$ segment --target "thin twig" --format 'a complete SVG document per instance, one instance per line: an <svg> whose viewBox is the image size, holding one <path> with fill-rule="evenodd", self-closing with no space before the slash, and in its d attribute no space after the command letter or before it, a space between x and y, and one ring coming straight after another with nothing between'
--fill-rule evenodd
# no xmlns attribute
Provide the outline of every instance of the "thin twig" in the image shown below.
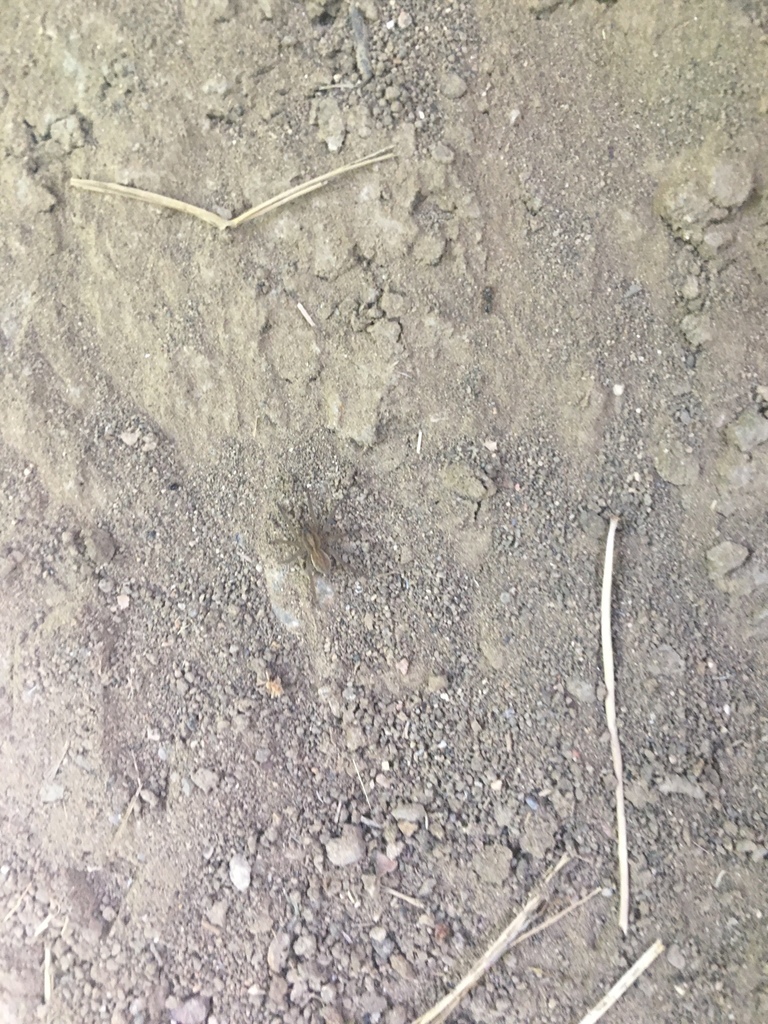
<svg viewBox="0 0 768 1024"><path fill-rule="evenodd" d="M602 588L601 611L601 635L606 693L605 705L607 724L609 730L614 771L616 779L616 806L620 892L619 923L624 935L628 933L629 915L629 882L628 849L624 793L622 756L618 733L616 715L615 676L611 629L611 603L614 539L619 517L611 516L606 547Z"/></svg>
<svg viewBox="0 0 768 1024"><path fill-rule="evenodd" d="M659 938L655 943L650 947L646 951L606 994L593 1009L588 1012L581 1020L579 1024L595 1024L605 1013L624 993L664 950L664 946Z"/></svg>
<svg viewBox="0 0 768 1024"><path fill-rule="evenodd" d="M446 1018L471 989L523 933L545 899L545 890L554 878L571 859L564 854L555 866L544 878L538 891L531 896L521 911L473 966L465 977L445 996L429 1010L412 1024L438 1024Z"/></svg>
<svg viewBox="0 0 768 1024"><path fill-rule="evenodd" d="M221 230L232 229L270 212L292 201L316 190L335 178L377 163L396 158L390 146L293 187L231 219L225 218L209 210L160 194L120 184L87 179L71 178L69 183L77 188L102 194L116 195L191 215Z"/></svg>
<svg viewBox="0 0 768 1024"><path fill-rule="evenodd" d="M352 757L353 763L357 776L359 782L367 803L369 809L373 814L373 809L364 784L358 767L355 759L356 758Z"/></svg>

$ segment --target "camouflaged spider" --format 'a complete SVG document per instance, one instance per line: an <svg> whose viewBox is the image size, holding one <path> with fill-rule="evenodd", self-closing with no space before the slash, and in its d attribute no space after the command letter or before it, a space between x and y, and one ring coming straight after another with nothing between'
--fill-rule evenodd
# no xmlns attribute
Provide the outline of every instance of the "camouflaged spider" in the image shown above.
<svg viewBox="0 0 768 1024"><path fill-rule="evenodd" d="M287 534L286 541L291 550L289 556L283 561L283 565L300 563L309 579L314 599L318 600L320 588L319 581L328 577L332 569L333 561L328 549L326 533L319 524L309 492L307 492L308 517L293 524Z"/></svg>

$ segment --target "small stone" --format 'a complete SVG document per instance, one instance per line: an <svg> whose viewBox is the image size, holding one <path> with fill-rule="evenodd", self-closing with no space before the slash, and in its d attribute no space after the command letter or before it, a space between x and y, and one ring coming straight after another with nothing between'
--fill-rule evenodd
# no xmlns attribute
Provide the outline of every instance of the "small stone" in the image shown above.
<svg viewBox="0 0 768 1024"><path fill-rule="evenodd" d="M412 803L408 804L399 804L391 812L392 816L398 821L406 821L416 823L423 821L426 815L426 810L423 804L419 803Z"/></svg>
<svg viewBox="0 0 768 1024"><path fill-rule="evenodd" d="M314 957L317 951L317 942L313 935L301 934L294 943L293 949L296 956L303 959Z"/></svg>
<svg viewBox="0 0 768 1024"><path fill-rule="evenodd" d="M710 576L714 578L722 577L740 567L746 560L750 552L745 546L729 541L724 541L709 550L707 556Z"/></svg>
<svg viewBox="0 0 768 1024"><path fill-rule="evenodd" d="M407 981L412 981L415 977L414 971L407 959L402 954L396 953L390 957L389 962L394 971L402 978Z"/></svg>
<svg viewBox="0 0 768 1024"><path fill-rule="evenodd" d="M726 160L719 163L713 170L710 181L710 195L718 206L730 209L736 209L743 205L751 194L754 184L753 172L744 162L730 161Z"/></svg>
<svg viewBox="0 0 768 1024"><path fill-rule="evenodd" d="M401 675L406 676L408 672L409 667L409 663L407 658L401 658L396 664L396 666Z"/></svg>
<svg viewBox="0 0 768 1024"><path fill-rule="evenodd" d="M744 453L750 452L756 447L768 441L768 419L753 409L748 409L741 414L738 419L729 425L726 431L726 436L730 444L737 446Z"/></svg>
<svg viewBox="0 0 768 1024"><path fill-rule="evenodd" d="M651 653L647 668L648 673L655 677L677 677L683 675L685 670L685 663L682 657L668 644L661 644Z"/></svg>
<svg viewBox="0 0 768 1024"><path fill-rule="evenodd" d="M133 431L124 431L119 436L120 438L126 446L132 447L136 445L141 436L141 432L138 430Z"/></svg>
<svg viewBox="0 0 768 1024"><path fill-rule="evenodd" d="M222 899L213 904L206 913L206 917L211 924L217 927L221 928L225 927L228 904L226 900Z"/></svg>
<svg viewBox="0 0 768 1024"><path fill-rule="evenodd" d="M376 874L378 877L395 872L398 867L397 860L389 857L380 851L376 851L374 855L374 862Z"/></svg>
<svg viewBox="0 0 768 1024"><path fill-rule="evenodd" d="M673 944L669 948L666 955L668 961L672 967L679 971L684 971L686 964L686 960L679 947L677 944Z"/></svg>
<svg viewBox="0 0 768 1024"><path fill-rule="evenodd" d="M697 784L693 783L681 776L669 776L658 785L658 791L664 795L684 795L700 801L705 800L705 793L702 787Z"/></svg>
<svg viewBox="0 0 768 1024"><path fill-rule="evenodd" d="M118 609L123 610L127 610L130 604L130 599L129 595L123 594L119 594L116 601Z"/></svg>
<svg viewBox="0 0 768 1024"><path fill-rule="evenodd" d="M410 838L415 834L419 827L417 823L406 821L400 821L398 824L398 829L406 838Z"/></svg>
<svg viewBox="0 0 768 1024"><path fill-rule="evenodd" d="M284 932L278 932L273 938L269 945L267 952L267 961L270 971L275 974L280 974L287 964L290 945L290 938L288 934Z"/></svg>
<svg viewBox="0 0 768 1024"><path fill-rule="evenodd" d="M190 998L180 1005L170 1010L170 1019L177 1024L203 1024L207 1021L210 1007L210 1000L198 995Z"/></svg>
<svg viewBox="0 0 768 1024"><path fill-rule="evenodd" d="M595 687L593 683L581 677L572 677L566 683L566 690L574 699L581 703L588 704L593 703L595 699Z"/></svg>
<svg viewBox="0 0 768 1024"><path fill-rule="evenodd" d="M236 889L241 892L245 892L249 888L251 880L251 870L250 865L244 856L238 853L232 856L229 863L229 873L231 882Z"/></svg>
<svg viewBox="0 0 768 1024"><path fill-rule="evenodd" d="M346 131L340 106L334 98L329 96L320 101L317 108L318 136L326 144L329 152L338 152L342 147L346 135Z"/></svg>
<svg viewBox="0 0 768 1024"><path fill-rule="evenodd" d="M353 752L359 749L365 745L365 736L362 729L356 725L352 725L347 728L344 733L346 746L349 751Z"/></svg>
<svg viewBox="0 0 768 1024"><path fill-rule="evenodd" d="M276 1008L281 1008L285 1006L286 998L289 988L288 983L285 978L276 974L271 979L269 988L268 997L270 1005Z"/></svg>
<svg viewBox="0 0 768 1024"><path fill-rule="evenodd" d="M410 27L413 23L413 19L411 14L403 10L398 16L397 21L397 25L399 29L404 30Z"/></svg>
<svg viewBox="0 0 768 1024"><path fill-rule="evenodd" d="M89 559L98 566L108 564L115 556L117 549L116 543L108 531L98 527L94 527L85 534L84 541L86 553Z"/></svg>
<svg viewBox="0 0 768 1024"><path fill-rule="evenodd" d="M457 99L463 97L467 91L467 84L457 73L449 71L444 73L440 76L439 87L441 93L448 98L453 99Z"/></svg>
<svg viewBox="0 0 768 1024"><path fill-rule="evenodd" d="M443 164L451 164L454 160L454 153L444 142L438 142L433 147L431 153L433 159L437 162Z"/></svg>
<svg viewBox="0 0 768 1024"><path fill-rule="evenodd" d="M343 825L341 837L329 840L325 845L328 858L331 864L338 867L350 866L360 861L365 854L365 844L360 826Z"/></svg>
<svg viewBox="0 0 768 1024"><path fill-rule="evenodd" d="M217 773L210 769L206 768L200 768L192 774L191 779L196 787L206 793L211 792L218 784L218 777Z"/></svg>

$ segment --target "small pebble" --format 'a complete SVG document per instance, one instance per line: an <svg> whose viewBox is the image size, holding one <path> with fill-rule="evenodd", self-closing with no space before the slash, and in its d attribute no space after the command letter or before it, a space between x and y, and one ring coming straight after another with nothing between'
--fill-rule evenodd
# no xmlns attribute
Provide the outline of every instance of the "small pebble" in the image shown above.
<svg viewBox="0 0 768 1024"><path fill-rule="evenodd" d="M457 73L448 71L442 74L439 83L440 92L446 97L450 99L457 99L463 97L467 91L467 84Z"/></svg>
<svg viewBox="0 0 768 1024"><path fill-rule="evenodd" d="M270 971L275 974L280 974L287 964L290 945L290 938L288 934L284 932L278 932L273 938L269 945L267 952L267 961Z"/></svg>
<svg viewBox="0 0 768 1024"><path fill-rule="evenodd" d="M230 878L234 887L241 892L245 892L249 887L251 879L251 871L249 863L243 855L238 853L231 858L229 864L229 870Z"/></svg>

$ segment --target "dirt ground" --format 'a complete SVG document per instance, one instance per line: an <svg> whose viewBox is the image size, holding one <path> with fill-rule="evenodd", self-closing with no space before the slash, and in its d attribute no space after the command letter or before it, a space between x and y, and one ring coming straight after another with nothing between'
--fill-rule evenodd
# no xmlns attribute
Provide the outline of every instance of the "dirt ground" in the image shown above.
<svg viewBox="0 0 768 1024"><path fill-rule="evenodd" d="M503 958L452 1018L461 1024L576 1022L658 936L667 950L606 1018L618 1023L768 1021L768 346L768 6L761 0L444 0L361 0L354 11L338 0L112 0L104 3L4 0L0 14L0 481L0 1022L408 1024L448 990L514 915L563 852L574 858L554 886L549 912L600 886L590 904ZM618 514L613 620L629 833L631 912L627 938L618 929L614 782L603 704L599 599L608 518ZM295 184L391 144L397 157L341 178L261 220L224 232L185 215L72 188L70 178L97 178L164 193L230 217Z"/></svg>

